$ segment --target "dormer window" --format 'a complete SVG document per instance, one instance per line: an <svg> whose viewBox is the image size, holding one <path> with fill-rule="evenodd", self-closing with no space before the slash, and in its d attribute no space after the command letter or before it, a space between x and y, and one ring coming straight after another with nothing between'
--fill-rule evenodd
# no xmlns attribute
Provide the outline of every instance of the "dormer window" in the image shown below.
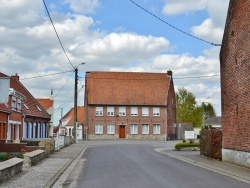
<svg viewBox="0 0 250 188"><path fill-rule="evenodd" d="M37 109L40 111L42 111L38 105L36 105Z"/></svg>

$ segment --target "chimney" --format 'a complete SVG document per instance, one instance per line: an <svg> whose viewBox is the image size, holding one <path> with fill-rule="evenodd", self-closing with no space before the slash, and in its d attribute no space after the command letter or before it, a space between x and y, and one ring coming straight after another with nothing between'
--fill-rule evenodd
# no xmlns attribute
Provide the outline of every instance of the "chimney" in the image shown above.
<svg viewBox="0 0 250 188"><path fill-rule="evenodd" d="M16 74L11 76L13 79L19 81L19 77L17 73Z"/></svg>
<svg viewBox="0 0 250 188"><path fill-rule="evenodd" d="M172 72L173 71L169 70L167 72L167 76L168 74L171 78L172 80Z"/></svg>
<svg viewBox="0 0 250 188"><path fill-rule="evenodd" d="M51 93L50 100L54 100L53 91L53 89L51 89Z"/></svg>

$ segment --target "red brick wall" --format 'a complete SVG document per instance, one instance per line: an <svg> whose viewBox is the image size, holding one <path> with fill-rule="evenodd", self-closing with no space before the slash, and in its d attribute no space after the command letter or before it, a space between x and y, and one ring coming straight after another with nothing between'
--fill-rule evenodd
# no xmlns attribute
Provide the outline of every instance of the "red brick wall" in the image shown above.
<svg viewBox="0 0 250 188"><path fill-rule="evenodd" d="M8 118L8 114L0 111L0 139L6 139L7 135L7 126Z"/></svg>
<svg viewBox="0 0 250 188"><path fill-rule="evenodd" d="M175 136L175 129L173 125L175 122L176 124L176 103L174 87L173 80L171 80L168 93L168 97L167 101L168 111L167 115L168 127L167 132L168 130L168 136L171 137L172 140Z"/></svg>
<svg viewBox="0 0 250 188"><path fill-rule="evenodd" d="M24 148L25 152L30 152L38 149L42 149L45 150L45 147L33 146L27 146L26 147L27 143L4 143L7 141L3 140L0 140L0 152L21 152L22 148L23 150Z"/></svg>
<svg viewBox="0 0 250 188"><path fill-rule="evenodd" d="M250 15L250 0L231 0L229 6L224 35L223 40L223 44L221 48L220 60L221 66L221 75L222 109L223 148L228 149L232 149L244 151L250 151L250 54Z"/></svg>
<svg viewBox="0 0 250 188"><path fill-rule="evenodd" d="M131 116L130 113L131 106L127 106L126 109L126 116L122 116L116 117L118 113L119 107L115 107L115 116L107 116L107 107L103 107L103 116L95 116L95 112L96 108L95 106L88 106L88 125L89 129L88 130L88 134L95 134L95 124L99 123L103 124L103 133L106 134L107 132L107 127L106 125L110 123L115 124L115 134L119 134L119 125L126 125L125 129L126 131L126 135L130 135L130 124L137 124L138 126L138 135L141 135L142 128L142 124L149 124L149 135L154 133L153 132L153 124L161 124L161 127L160 134L165 136L166 132L166 108L161 106L160 111L160 116L153 116L153 107L149 107L149 116L147 117L142 116L142 107L138 107L138 116Z"/></svg>

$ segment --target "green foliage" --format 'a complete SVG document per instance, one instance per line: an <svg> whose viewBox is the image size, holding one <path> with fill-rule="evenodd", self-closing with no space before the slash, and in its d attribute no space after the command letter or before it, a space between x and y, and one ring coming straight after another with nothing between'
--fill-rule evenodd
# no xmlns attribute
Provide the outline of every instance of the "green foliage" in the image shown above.
<svg viewBox="0 0 250 188"><path fill-rule="evenodd" d="M175 145L175 149L178 150L183 149L181 148L194 147L199 147L200 145L200 143L194 143L196 142L190 143L185 142L187 143L185 143L181 142L183 143L178 143Z"/></svg>
<svg viewBox="0 0 250 188"><path fill-rule="evenodd" d="M204 125L203 127L202 125L202 130L205 130L212 129L212 125Z"/></svg>
<svg viewBox="0 0 250 188"><path fill-rule="evenodd" d="M210 103L202 103L202 104L201 108L202 107L204 111L204 119L208 119L209 118L217 116L216 115L215 109L214 108L212 104Z"/></svg>
<svg viewBox="0 0 250 188"><path fill-rule="evenodd" d="M180 122L191 122L195 128L201 125L202 123L202 109L199 105L198 107L195 97L195 96L193 93L189 92L184 88L179 88L177 94L176 92L177 108L177 121Z"/></svg>
<svg viewBox="0 0 250 188"><path fill-rule="evenodd" d="M23 158L23 153L0 153L0 162L6 161L6 160L17 157L18 158Z"/></svg>

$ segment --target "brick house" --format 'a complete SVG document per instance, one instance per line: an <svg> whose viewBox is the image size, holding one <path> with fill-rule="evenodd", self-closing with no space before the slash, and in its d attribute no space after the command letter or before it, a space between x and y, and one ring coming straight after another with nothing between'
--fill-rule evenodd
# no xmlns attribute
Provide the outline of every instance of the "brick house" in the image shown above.
<svg viewBox="0 0 250 188"><path fill-rule="evenodd" d="M221 79L222 114L223 147L222 152L222 160L232 162L250 167L250 101L250 54L250 26L249 22L250 18L249 14L250 10L250 1L242 0L230 0L229 6L222 45L220 53Z"/></svg>
<svg viewBox="0 0 250 188"><path fill-rule="evenodd" d="M6 108L10 111L4 111L8 113L8 118L6 122L6 116L0 116L0 122L3 122L7 123L7 132L5 138L6 140L10 140L14 142L20 142L20 140L39 139L48 138L48 128L50 120L50 116L47 113L31 94L22 84L19 80L19 76L15 75L10 77L10 81L9 98ZM0 77L9 77L1 72ZM1 105L1 112L3 109L4 105Z"/></svg>
<svg viewBox="0 0 250 188"><path fill-rule="evenodd" d="M150 73L128 72L86 72L85 82L85 124L88 128L88 139L92 140L99 139L117 139L121 138L126 139L134 139L163 140L172 139L175 137L174 124L176 121L176 105L174 87L171 70L166 73Z"/></svg>
<svg viewBox="0 0 250 188"><path fill-rule="evenodd" d="M10 109L8 108L6 104L0 104L0 139L7 139L7 134L8 118L10 113Z"/></svg>
<svg viewBox="0 0 250 188"><path fill-rule="evenodd" d="M73 108L65 114L60 121L61 123L60 127L60 131L59 131L61 135L72 136L73 136L74 120L74 108ZM77 109L77 118L78 122L77 135L77 139L82 140L83 138L83 133L84 115L84 106L78 106Z"/></svg>
<svg viewBox="0 0 250 188"><path fill-rule="evenodd" d="M51 138L53 136L54 120L54 101L53 90L51 90L51 94L50 98L36 98L36 99L38 102L46 111L51 117L50 123L49 125L49 129L48 134Z"/></svg>

